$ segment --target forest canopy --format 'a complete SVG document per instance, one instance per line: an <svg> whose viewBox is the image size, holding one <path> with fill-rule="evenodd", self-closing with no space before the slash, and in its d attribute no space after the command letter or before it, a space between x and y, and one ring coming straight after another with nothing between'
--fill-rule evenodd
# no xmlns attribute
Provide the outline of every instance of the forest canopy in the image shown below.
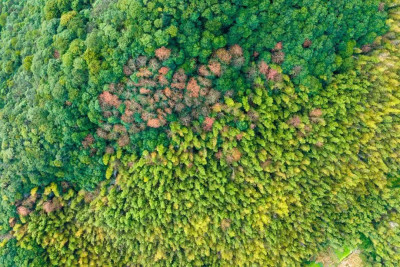
<svg viewBox="0 0 400 267"><path fill-rule="evenodd" d="M354 0L282 0L276 1L254 0L201 1L153 0L5 0L0 3L0 242L0 266L321 266L321 255L334 250L338 259L344 259L347 250L360 251L364 266L400 266L400 230L400 14L398 1Z"/></svg>

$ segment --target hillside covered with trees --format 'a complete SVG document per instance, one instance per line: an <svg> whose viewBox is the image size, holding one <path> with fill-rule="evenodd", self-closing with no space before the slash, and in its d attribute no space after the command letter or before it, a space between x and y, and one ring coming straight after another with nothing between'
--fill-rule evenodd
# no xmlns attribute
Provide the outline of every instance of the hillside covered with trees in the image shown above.
<svg viewBox="0 0 400 267"><path fill-rule="evenodd" d="M396 0L276 0L151 0L3 0L0 4L0 176L0 267L84 266L336 266L352 251L357 251L363 266L400 266L400 2ZM330 264L320 258L329 253L337 255L338 261Z"/></svg>

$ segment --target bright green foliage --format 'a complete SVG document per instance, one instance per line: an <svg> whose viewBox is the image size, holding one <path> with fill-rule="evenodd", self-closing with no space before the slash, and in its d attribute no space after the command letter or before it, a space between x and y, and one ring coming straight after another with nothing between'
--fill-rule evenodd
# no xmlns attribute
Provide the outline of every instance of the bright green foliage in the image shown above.
<svg viewBox="0 0 400 267"><path fill-rule="evenodd" d="M334 251L336 256L337 256L338 260L341 261L347 257L351 254L351 249L348 247L346 246L340 249L337 249Z"/></svg>
<svg viewBox="0 0 400 267"><path fill-rule="evenodd" d="M2 1L0 19L0 202L0 264L10 266L299 266L327 247L340 248L344 244L362 248L371 265L400 266L399 250L400 244L399 188L400 158L400 85L399 15L394 8L386 25L388 7L374 0L213 1L47 0ZM392 31L379 38L390 27Z"/></svg>
<svg viewBox="0 0 400 267"><path fill-rule="evenodd" d="M47 262L48 262L46 258L45 250L40 247L36 244L35 244L28 249L24 249L17 246L17 241L14 239L12 239L6 243L0 245L1 249L0 258L0 265L6 267L13 267L17 266L19 267L42 266L46 266Z"/></svg>
<svg viewBox="0 0 400 267"><path fill-rule="evenodd" d="M300 80L314 90L321 87L320 79L325 80L338 66L332 64L336 53L340 54L344 63L349 53L342 53L348 41L359 46L372 41L375 36L384 32L386 12L377 12L378 2L372 1L294 1L226 1L220 5L213 1L200 2L192 1L178 2L174 0L164 1L48 0L1 1L0 91L0 148L1 195L5 203L0 209L6 212L10 204L37 185L45 185L54 180L68 180L78 187L91 188L104 176L105 167L100 163L106 144L94 136L100 114L95 105L95 101L105 85L119 82L123 76L123 66L129 58L144 54L152 56L157 48L165 46L180 54L180 62L175 62L189 72L196 60L205 63L216 49L229 45L238 44L245 48L246 65L252 55L257 55L269 65L273 61L282 65L284 73L291 73L297 84ZM158 144L166 142L153 142L160 132L148 131L142 135L141 149L152 150ZM218 83L218 89L224 92L231 89L230 78L236 73L228 70ZM88 149L86 144L94 137L97 141ZM306 49L302 43L308 38L312 43ZM339 20L336 13L343 9Z"/></svg>
<svg viewBox="0 0 400 267"><path fill-rule="evenodd" d="M51 201L64 208L46 212L44 203L49 201L49 195L36 202L36 211L31 214L25 229L21 224L14 227L21 247L35 241L48 252L50 265L115 266L135 265L168 266L243 266L250 263L262 266L295 266L314 255L325 245L346 243L352 246L361 245L361 240L370 240L370 245L365 245L370 261L387 266L397 266L400 262L396 250L399 245L399 216L395 209L400 205L399 190L390 188L385 174L397 172L399 168L400 136L399 130L400 92L398 88L400 79L399 50L395 45L398 41L385 38L374 43L378 49L369 55L359 55L355 69L336 76L331 84L317 95L309 96L310 89L301 86L297 93L286 75L282 81L267 86L261 79L256 79L247 101L253 103L243 111L241 103L231 99L214 111L220 114L209 131L202 131L197 134L190 128L174 123L170 126L171 143L167 148L161 145L153 152L145 152L141 156L117 153L104 159L112 173L109 181L101 184L98 190L92 193L82 192L55 197ZM236 126L239 121L252 125L244 129ZM397 38L398 34L392 33L387 36Z"/></svg>

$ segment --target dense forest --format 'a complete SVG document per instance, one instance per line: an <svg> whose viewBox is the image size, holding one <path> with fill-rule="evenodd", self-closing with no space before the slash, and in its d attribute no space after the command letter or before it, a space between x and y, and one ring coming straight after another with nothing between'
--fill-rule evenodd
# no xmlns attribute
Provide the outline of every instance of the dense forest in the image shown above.
<svg viewBox="0 0 400 267"><path fill-rule="evenodd" d="M400 0L275 0L2 0L0 4L0 204L0 267L81 266L336 266L350 255L358 255L360 263L350 266L400 266Z"/></svg>

